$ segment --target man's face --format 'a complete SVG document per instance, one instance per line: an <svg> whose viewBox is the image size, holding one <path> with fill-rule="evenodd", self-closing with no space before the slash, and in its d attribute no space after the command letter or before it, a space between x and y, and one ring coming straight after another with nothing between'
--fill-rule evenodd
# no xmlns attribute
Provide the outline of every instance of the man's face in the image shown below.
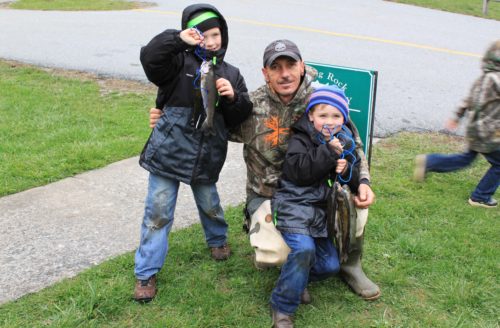
<svg viewBox="0 0 500 328"><path fill-rule="evenodd" d="M289 57L283 57L279 57L268 66L262 69L263 74L266 81L271 88L285 104L289 103L293 98L298 89L305 69L303 61L296 61Z"/></svg>
<svg viewBox="0 0 500 328"><path fill-rule="evenodd" d="M203 33L204 38L202 42L204 47L208 50L211 51L216 51L220 49L221 48L222 38L220 29L218 27L214 27L214 28L208 30Z"/></svg>

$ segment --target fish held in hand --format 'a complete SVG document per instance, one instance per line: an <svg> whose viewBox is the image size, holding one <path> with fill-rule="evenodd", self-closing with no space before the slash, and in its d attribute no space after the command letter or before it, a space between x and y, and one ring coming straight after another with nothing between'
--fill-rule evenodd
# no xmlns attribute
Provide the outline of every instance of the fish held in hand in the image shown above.
<svg viewBox="0 0 500 328"><path fill-rule="evenodd" d="M354 205L353 196L348 185L341 185L337 182L335 182L327 203L327 227L329 237L333 239L338 250L341 263L345 263L347 261L350 250L353 246L356 240L355 233L356 233L357 213Z"/></svg>
<svg viewBox="0 0 500 328"><path fill-rule="evenodd" d="M200 67L201 80L200 85L203 104L206 116L205 120L202 125L201 129L206 132L212 135L215 135L214 124L214 118L217 99L218 94L215 83L215 76L213 64L211 61L203 61Z"/></svg>

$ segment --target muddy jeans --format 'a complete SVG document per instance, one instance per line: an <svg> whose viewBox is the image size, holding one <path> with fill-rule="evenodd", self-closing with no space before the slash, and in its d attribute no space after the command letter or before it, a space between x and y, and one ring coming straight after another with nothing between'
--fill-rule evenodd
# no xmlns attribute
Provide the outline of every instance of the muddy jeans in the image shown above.
<svg viewBox="0 0 500 328"><path fill-rule="evenodd" d="M135 274L138 279L145 280L158 272L163 266L168 250L168 239L174 218L174 213L179 185L178 181L151 174L149 178L148 192L145 204L145 211L141 229L140 244L135 255ZM224 215L215 184L199 184L191 186L204 232L206 241L209 247L220 247L226 243L228 226L224 219Z"/></svg>
<svg viewBox="0 0 500 328"><path fill-rule="evenodd" d="M327 238L314 238L310 236L301 234L281 233L291 250L286 261L281 270L281 274L273 291L271 297L271 305L275 310L288 315L293 315L296 311L300 303L301 296L309 281L316 281L325 279L337 273L340 267L338 253L331 240Z"/></svg>

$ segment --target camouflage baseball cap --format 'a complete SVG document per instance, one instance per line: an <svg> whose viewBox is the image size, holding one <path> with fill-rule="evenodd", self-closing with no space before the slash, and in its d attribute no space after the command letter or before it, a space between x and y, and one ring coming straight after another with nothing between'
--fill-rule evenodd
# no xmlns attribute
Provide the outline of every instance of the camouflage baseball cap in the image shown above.
<svg viewBox="0 0 500 328"><path fill-rule="evenodd" d="M282 40L277 40L270 43L265 49L263 59L263 63L264 67L271 65L278 57L284 56L289 57L296 61L300 61L302 58L299 50L296 44L288 40L284 39Z"/></svg>

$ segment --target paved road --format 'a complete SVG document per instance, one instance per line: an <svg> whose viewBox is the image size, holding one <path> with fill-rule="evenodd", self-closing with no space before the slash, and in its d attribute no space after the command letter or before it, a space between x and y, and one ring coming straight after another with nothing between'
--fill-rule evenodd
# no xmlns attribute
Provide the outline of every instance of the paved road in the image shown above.
<svg viewBox="0 0 500 328"><path fill-rule="evenodd" d="M324 0L311 3L295 0L237 1L211 1L227 16L230 30L230 42L227 60L240 68L251 91L263 82L260 71L263 48L274 38L292 38L302 49L304 58L308 61L379 70L379 79L375 125L375 135L384 136L404 129L421 130L438 130L479 74L479 58L491 41L499 37L500 22L376 0ZM168 27L179 27L181 10L193 1L165 1L155 1L160 5L145 10L120 12L48 12L0 10L0 58L9 58L44 65L93 71L102 74L141 80L145 80L138 58L139 49L157 33Z"/></svg>
<svg viewBox="0 0 500 328"><path fill-rule="evenodd" d="M500 22L375 0L320 0L309 3L296 0L236 1L210 1L226 15L230 29L230 46L226 59L240 68L251 91L263 82L260 70L262 50L272 39L287 38L294 40L301 48L305 59L310 61L379 70L375 131L376 136L384 136L403 130L438 130L479 73L480 56L490 42L499 36ZM137 245L138 233L146 187L146 173L137 166L135 158L46 186L0 199L0 303L17 298L28 292L33 292L111 257L133 249ZM157 33L168 27L179 27L180 11L192 1L175 1L163 0L155 7L142 10L114 12L55 12L21 11L0 9L0 58L18 60L39 65L89 71L103 75L146 81L138 60L139 48ZM219 186L224 205L237 204L244 199L244 173L240 146L232 144ZM196 212L188 188L182 188L176 213L176 226L181 227L196 221Z"/></svg>

